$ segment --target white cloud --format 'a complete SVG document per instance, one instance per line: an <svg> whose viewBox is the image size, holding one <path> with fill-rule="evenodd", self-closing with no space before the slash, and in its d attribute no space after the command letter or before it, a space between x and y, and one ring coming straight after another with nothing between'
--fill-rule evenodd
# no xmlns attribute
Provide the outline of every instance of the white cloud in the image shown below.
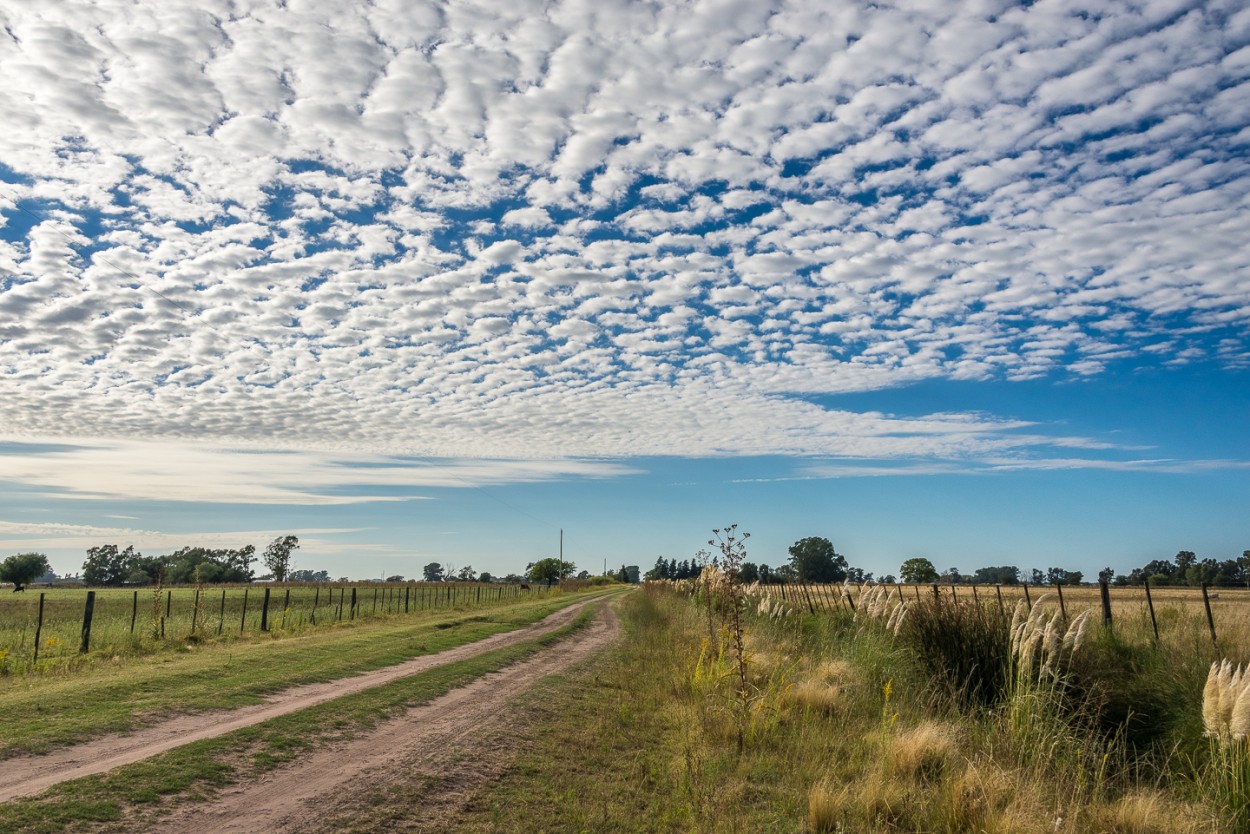
<svg viewBox="0 0 1250 834"><path fill-rule="evenodd" d="M997 443L1043 446L1052 441L989 421L975 449L945 420L938 435L889 445L845 414L785 396L860 391L932 379L1078 377L1141 361L1247 363L1250 269L1243 231L1250 178L1245 162L1246 15L1219 3L1192 9L1111 2L1088 16L1049 3L990 11L974 5L692 3L685 6L606 2L302 5L206 14L202 4L170 0L132 8L73 1L6 9L0 97L0 219L0 375L17 393L0 399L0 417L15 437L102 438L106 446L156 437L218 475L221 497L237 478L251 501L351 501L336 488L424 484L398 465L391 481L353 481L327 451L537 460L645 454L984 454ZM249 478L221 449L244 443L312 451L277 482ZM12 475L48 489L96 490L44 458ZM216 495L155 472L116 487L124 494ZM77 453L93 472L116 457ZM538 472L504 467L499 477L538 477Z"/></svg>

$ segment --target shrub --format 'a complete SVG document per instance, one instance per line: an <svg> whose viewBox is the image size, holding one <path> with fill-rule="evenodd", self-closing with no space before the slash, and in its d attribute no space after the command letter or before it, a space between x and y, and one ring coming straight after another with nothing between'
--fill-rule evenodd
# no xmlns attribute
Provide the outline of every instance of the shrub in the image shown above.
<svg viewBox="0 0 1250 834"><path fill-rule="evenodd" d="M992 706L1003 697L1009 680L1011 651L1009 622L996 610L974 603L933 598L911 603L900 634L915 648L918 657L940 693L966 706Z"/></svg>

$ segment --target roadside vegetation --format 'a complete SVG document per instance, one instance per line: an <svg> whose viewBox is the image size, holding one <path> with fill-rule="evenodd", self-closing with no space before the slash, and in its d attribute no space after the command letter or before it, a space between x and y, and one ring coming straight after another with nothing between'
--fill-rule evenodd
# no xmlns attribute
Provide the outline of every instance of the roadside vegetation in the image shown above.
<svg viewBox="0 0 1250 834"><path fill-rule="evenodd" d="M764 586L738 585L731 570L743 557L721 551L721 570L706 568L698 580L651 582L621 605L626 636L619 649L583 677L560 680L533 710L529 754L469 803L456 831L946 832L1170 834L1234 834L1250 828L1250 673L1233 663L1247 650L1244 622L1221 631L1220 647L1213 646L1201 607L1156 600L1168 629L1157 645L1146 616L1123 616L1108 630L1088 606L1069 600L1064 614L1055 597L1019 599L1000 609L996 601L926 597L904 601L888 586L847 587L858 606L812 612Z"/></svg>

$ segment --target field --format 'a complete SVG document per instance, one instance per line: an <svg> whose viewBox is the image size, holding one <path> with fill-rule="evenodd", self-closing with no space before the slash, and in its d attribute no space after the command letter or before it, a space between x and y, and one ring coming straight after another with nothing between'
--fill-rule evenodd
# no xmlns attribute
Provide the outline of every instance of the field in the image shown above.
<svg viewBox="0 0 1250 834"><path fill-rule="evenodd" d="M1011 587L907 587L740 586L712 572L699 582L653 583L624 596L607 591L624 633L607 652L614 616L583 609L535 630L540 619L604 595L555 590L480 601L471 586L411 609L405 617L399 590L357 591L357 620L350 619L350 587L321 602L316 628L304 588L270 611L273 633L238 632L242 605L226 618L225 635L187 640L221 625L220 615L192 633L189 615L160 642L141 635L132 654L72 657L0 679L0 799L7 756L15 773L38 767L27 751L80 760L181 727L186 734L259 710L264 720L0 805L0 830L21 832L226 830L534 832L904 832L1228 834L1250 830L1250 745L1230 729L1238 696L1250 681L1228 672L1227 705L1214 710L1207 673L1213 660L1247 660L1250 591L1220 589L1205 605L1199 588L1155 589L1153 623L1142 589L1111 589L1112 623L1104 625L1098 588L1073 588L1043 589ZM128 640L134 596L102 594L111 628ZM323 700L306 704L284 698L320 686ZM66 601L65 628L72 627L83 591ZM179 589L172 601L193 609L193 589ZM343 688L364 670L382 677Z"/></svg>
<svg viewBox="0 0 1250 834"><path fill-rule="evenodd" d="M84 618L88 591L80 588L30 589L22 594L0 594L0 675L54 671L121 655L143 654L188 644L297 635L313 628L343 623L450 610L475 610L538 597L550 590L537 584L525 589L514 585L466 583L372 583L361 585L342 584L259 586L220 586L129 589L113 588L95 589L88 652L82 653Z"/></svg>

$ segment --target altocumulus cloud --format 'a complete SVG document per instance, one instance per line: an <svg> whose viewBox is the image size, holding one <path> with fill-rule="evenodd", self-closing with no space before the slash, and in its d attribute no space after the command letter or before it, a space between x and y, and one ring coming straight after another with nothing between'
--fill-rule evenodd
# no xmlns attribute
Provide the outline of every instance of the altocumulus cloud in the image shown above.
<svg viewBox="0 0 1250 834"><path fill-rule="evenodd" d="M390 457L485 459L454 476L465 481L618 474L628 468L595 460L641 455L782 454L883 459L965 460L1083 445L981 414L904 417L823 409L812 398L936 379L1004 380L1093 375L1132 361L1247 363L1250 272L1243 231L1250 188L1250 10L1241 2L1101 3L1096 13L1055 2L782 3L488 2L479 3L65 2L0 9L0 221L0 417L12 438L62 439L74 452L32 454L6 473L52 490L101 491L63 461L95 471L130 456L137 438L152 438L249 488L246 501L359 500L371 486L439 484L438 468ZM287 487L250 479L225 450L241 443L301 451ZM170 478L134 468L112 494L168 496ZM378 463L364 479L343 461Z"/></svg>

